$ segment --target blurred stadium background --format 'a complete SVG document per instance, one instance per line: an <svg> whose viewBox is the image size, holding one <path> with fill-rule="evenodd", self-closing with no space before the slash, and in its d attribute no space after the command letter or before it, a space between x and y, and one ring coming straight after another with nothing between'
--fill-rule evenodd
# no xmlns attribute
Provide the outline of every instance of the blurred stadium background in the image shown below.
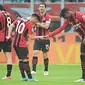
<svg viewBox="0 0 85 85"><path fill-rule="evenodd" d="M47 78L41 75L41 73L43 70L41 67L43 62L43 58L41 52L39 55L39 61L38 63L40 64L38 68L38 71L39 73L36 77L42 81L42 82L38 83L41 85L46 84L53 85L51 84L56 85L56 81L58 84L59 85L68 85L66 84L73 85L79 85L71 82L74 82L72 81L80 77L81 73L80 75L80 56L79 58L80 52L80 42L81 40L78 34L74 32L74 31L69 24L67 28L67 29L63 31L63 32L56 36L52 37L50 49L49 53L50 65L50 70L51 76L50 74ZM50 31L54 31L56 29L63 23L63 19L60 19L59 14L61 9L64 7L70 8L71 10L75 12L76 11L80 11L85 12L85 0L0 0L0 4L3 4L7 11L10 12L12 17L13 21L19 17L29 17L32 13L36 12L34 13L38 12L38 4L42 2L45 2L47 5L47 9L46 9L52 17L52 21L50 27ZM18 75L18 71L15 72L16 66L14 65L13 71L12 75L14 76L14 80L13 81L13 78L11 82L8 81L6 81L6 83L0 80L0 83L4 85L14 85L12 82L13 82L16 80L16 85L22 85L22 83L17 80L18 79L19 75L16 79L16 74L17 75ZM6 61L4 57L4 55L1 51L0 56L0 64L1 73L0 71L1 78L5 72L5 66L2 64L7 62ZM29 40L29 45L30 53L29 58L30 56L30 64L32 60L32 51L33 41ZM15 65L18 61L18 60L14 51L13 49L12 51L12 56L13 62ZM32 85L32 84L34 85L34 84L35 83L28 83ZM23 85L28 85L25 83L24 82ZM70 82L71 83L66 83L66 82ZM38 85L37 84L36 82L35 85ZM79 70L78 72L75 71ZM61 72L60 74L58 73ZM51 65L52 64L54 65ZM51 81L53 82L50 82ZM51 83L48 83L49 82Z"/></svg>

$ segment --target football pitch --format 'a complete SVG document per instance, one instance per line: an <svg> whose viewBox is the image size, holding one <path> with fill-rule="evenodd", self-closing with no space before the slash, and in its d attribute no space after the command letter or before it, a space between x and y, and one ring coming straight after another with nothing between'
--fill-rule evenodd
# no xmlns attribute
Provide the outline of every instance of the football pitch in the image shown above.
<svg viewBox="0 0 85 85"><path fill-rule="evenodd" d="M12 78L11 80L1 80L1 78L5 75L6 65L4 64L0 64L0 85L85 85L85 83L74 82L75 80L80 78L81 76L81 68L79 64L50 64L49 67L49 74L48 76L44 76L43 73L43 65L41 64L37 65L37 74L32 76L40 81L36 82L32 81L21 81L20 79L21 77L19 72L18 65L13 65Z"/></svg>

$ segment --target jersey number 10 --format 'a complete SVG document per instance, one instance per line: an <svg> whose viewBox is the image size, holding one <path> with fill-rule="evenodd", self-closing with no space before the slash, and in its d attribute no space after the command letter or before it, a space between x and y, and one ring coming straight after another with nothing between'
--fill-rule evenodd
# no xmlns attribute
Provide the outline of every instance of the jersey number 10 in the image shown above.
<svg viewBox="0 0 85 85"><path fill-rule="evenodd" d="M25 23L23 22L21 23L18 19L17 23L18 22L16 29L16 33L17 32L20 34L22 34L24 30L25 26Z"/></svg>

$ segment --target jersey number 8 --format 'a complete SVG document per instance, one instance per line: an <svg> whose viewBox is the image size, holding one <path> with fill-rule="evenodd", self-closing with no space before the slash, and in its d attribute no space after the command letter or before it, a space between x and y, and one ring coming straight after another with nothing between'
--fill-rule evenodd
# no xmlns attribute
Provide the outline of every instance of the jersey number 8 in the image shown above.
<svg viewBox="0 0 85 85"><path fill-rule="evenodd" d="M7 17L7 27L9 28L11 24L11 18L9 17Z"/></svg>

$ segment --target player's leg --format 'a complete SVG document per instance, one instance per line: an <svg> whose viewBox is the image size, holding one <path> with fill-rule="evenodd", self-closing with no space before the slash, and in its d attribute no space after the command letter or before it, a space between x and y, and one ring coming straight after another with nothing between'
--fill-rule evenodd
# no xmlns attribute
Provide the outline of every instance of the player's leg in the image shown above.
<svg viewBox="0 0 85 85"><path fill-rule="evenodd" d="M23 68L27 75L29 81L38 81L32 77L30 70L29 62L28 57L28 49L26 48L20 48L19 51L20 54L19 59L23 59Z"/></svg>
<svg viewBox="0 0 85 85"><path fill-rule="evenodd" d="M18 47L14 46L14 49L19 59L19 63L18 64L21 75L22 76L22 80L27 80L25 74L25 72L23 66L24 65L23 62L23 58L20 57L20 52L18 51L22 50Z"/></svg>
<svg viewBox="0 0 85 85"><path fill-rule="evenodd" d="M12 66L12 62L11 49L11 42L6 42L8 43L3 43L4 47L3 45L3 50L6 58L7 64L7 73L5 77L1 79L11 79Z"/></svg>
<svg viewBox="0 0 85 85"><path fill-rule="evenodd" d="M82 78L76 81L77 82L85 82L85 43L81 43L81 50L80 54L81 52L80 56L81 64L82 74Z"/></svg>
<svg viewBox="0 0 85 85"><path fill-rule="evenodd" d="M36 68L38 61L38 55L40 48L40 42L36 40L35 40L33 49L33 53L32 64L32 70L31 74L36 74Z"/></svg>
<svg viewBox="0 0 85 85"><path fill-rule="evenodd" d="M22 80L27 80L25 74L25 72L23 68L23 59L19 59L19 66L18 64L19 68L22 78Z"/></svg>
<svg viewBox="0 0 85 85"><path fill-rule="evenodd" d="M38 56L39 50L33 50L33 54L32 65L32 70L31 74L36 74L36 68L38 61Z"/></svg>
<svg viewBox="0 0 85 85"><path fill-rule="evenodd" d="M49 52L43 52L44 62L44 75L49 75L48 70L49 58L48 60L47 53Z"/></svg>
<svg viewBox="0 0 85 85"><path fill-rule="evenodd" d="M23 68L27 75L28 79L26 80L31 81L39 81L35 79L32 77L30 70L29 61L25 56L25 59L23 61Z"/></svg>
<svg viewBox="0 0 85 85"><path fill-rule="evenodd" d="M43 44L42 47L43 54L44 62L44 75L48 75L48 65L49 63L48 54L50 43L50 41L49 40L45 40L41 43Z"/></svg>
<svg viewBox="0 0 85 85"><path fill-rule="evenodd" d="M32 77L30 70L29 62L28 59L24 59L23 62L23 67L28 77L28 79L31 79Z"/></svg>

